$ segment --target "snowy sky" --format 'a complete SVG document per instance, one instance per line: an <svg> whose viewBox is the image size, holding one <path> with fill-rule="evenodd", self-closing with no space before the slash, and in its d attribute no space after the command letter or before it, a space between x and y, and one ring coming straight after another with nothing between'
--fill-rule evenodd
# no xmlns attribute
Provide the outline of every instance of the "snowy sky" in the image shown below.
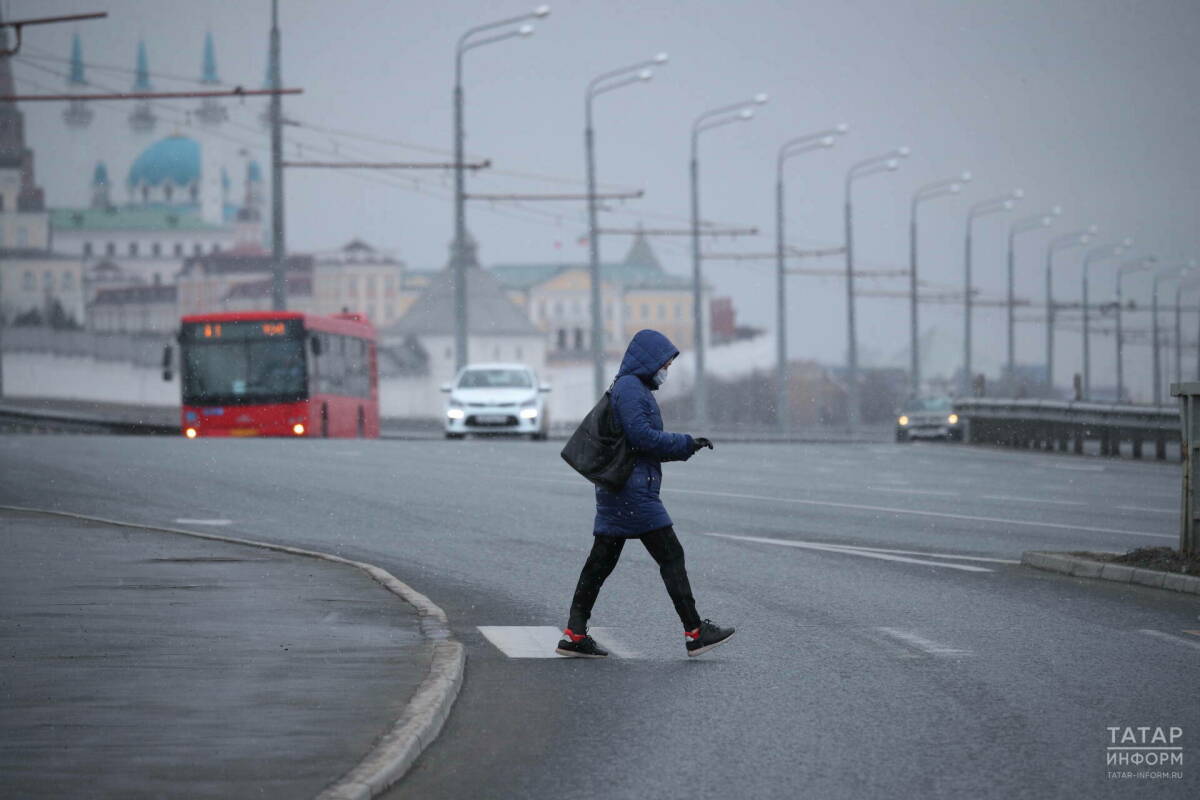
<svg viewBox="0 0 1200 800"><path fill-rule="evenodd" d="M960 288L966 205L1019 185L1027 195L1014 215L988 217L977 226L977 284L988 297L1003 295L1005 244L1009 222L1060 203L1066 212L1052 230L1061 233L1097 222L1104 241L1132 234L1139 250L1168 260L1200 253L1196 131L1200 129L1200 6L1192 0L848 0L832 3L773 0L558 0L533 35L470 51L464 73L469 154L492 159L496 169L469 179L475 192L555 192L583 190L583 88L594 75L667 51L671 61L649 82L604 95L596 103L600 182L647 193L601 217L603 225L677 227L686 225L688 137L692 120L703 111L766 91L772 98L753 120L704 133L701 146L702 217L718 222L759 227L760 237L712 243L714 251L767 252L774 246L774 151L788 138L846 121L852 129L832 150L797 157L787 167L790 242L802 247L841 244L843 181L848 165L901 144L914 152L898 171L855 183L856 248L862 268L904 268L908 260L908 201L917 186L970 169L976 177L961 196L933 201L922 208L921 273L935 288ZM446 161L452 143L451 98L454 41L466 28L531 9L510 1L282 0L283 82L305 93L286 100L288 157ZM137 41L145 37L156 89L191 88L199 76L204 33L214 33L221 81L258 88L265 77L270 5L266 0L0 0L8 19L104 9L108 20L28 29L24 51L14 64L20 92L60 91L72 34L80 35L94 86L129 89ZM438 173L291 172L287 175L287 238L292 250L331 249L356 236L395 251L414 268L444 265L452 227L449 177ZM61 122L62 106L26 104L27 131L51 205L84 204L91 169L99 158L122 180L133 157L153 140L176 130L195 136L239 176L247 151L267 163L260 100L231 105L231 123L212 132L190 125L184 112L193 101L166 101L155 134L136 137L125 125L130 103L100 108L91 130L69 132ZM484 264L586 259L583 205L537 203L521 207L472 205L468 219ZM794 354L838 362L845 349L845 287L839 278L789 278L790 348ZM742 322L770 327L774 321L773 262L708 262L705 277L736 302ZM908 309L905 299L863 299L859 305L861 359L867 364L907 364ZM921 327L932 343L931 370L946 372L958 363L961 308L925 304ZM1041 301L1045 232L1019 237L1017 294ZM978 314L976 364L992 370L1004 357L1004 313L996 308ZM1042 362L1043 328L1023 321L1018 329L1018 361ZM669 270L690 272L687 239L654 242ZM1057 280L1064 298L1078 298L1080 250L1065 256ZM1059 363L1078 360L1078 335L1060 335ZM1111 373L1111 345L1097 344L1097 383ZM612 236L601 243L606 257L620 257L629 241ZM904 279L860 281L862 289L905 289ZM1111 267L1097 269L1098 292L1111 293ZM1145 297L1147 280L1130 282L1133 295ZM811 266L841 267L836 257Z"/></svg>

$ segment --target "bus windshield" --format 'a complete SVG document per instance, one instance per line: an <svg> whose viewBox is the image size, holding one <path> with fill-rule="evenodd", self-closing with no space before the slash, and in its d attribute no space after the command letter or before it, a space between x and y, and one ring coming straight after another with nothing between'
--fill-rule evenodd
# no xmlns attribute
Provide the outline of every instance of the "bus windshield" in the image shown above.
<svg viewBox="0 0 1200 800"><path fill-rule="evenodd" d="M300 401L307 398L304 340L300 338L281 337L277 338L195 342L184 348L182 362L182 397L184 405L242 405Z"/></svg>

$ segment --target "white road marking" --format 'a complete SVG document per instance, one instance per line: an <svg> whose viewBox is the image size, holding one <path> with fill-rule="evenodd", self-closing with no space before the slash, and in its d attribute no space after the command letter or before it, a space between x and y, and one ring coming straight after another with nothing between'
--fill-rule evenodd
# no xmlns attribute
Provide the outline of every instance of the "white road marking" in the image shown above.
<svg viewBox="0 0 1200 800"><path fill-rule="evenodd" d="M177 524L206 525L211 526L226 526L232 524L232 520L224 519L198 519L178 518L173 521Z"/></svg>
<svg viewBox="0 0 1200 800"><path fill-rule="evenodd" d="M905 488L889 487L870 487L871 491L889 492L916 495L922 495L952 497L956 497L961 496L959 492L942 491L932 490L922 490Z"/></svg>
<svg viewBox="0 0 1200 800"><path fill-rule="evenodd" d="M1096 472L1100 472L1105 471L1105 467L1101 465L1083 465L1061 464L1050 464L1045 466L1050 468L1071 471Z"/></svg>
<svg viewBox="0 0 1200 800"><path fill-rule="evenodd" d="M749 536L743 536L715 533L705 533L704 535L734 540L768 544L847 554L889 561L932 566L970 572L993 572L987 568L960 564L951 564L912 558L880 551L819 543Z"/></svg>
<svg viewBox="0 0 1200 800"><path fill-rule="evenodd" d="M1157 508L1124 505L1120 505L1115 507L1122 510L1142 512L1156 513L1177 515L1180 513L1178 509L1172 510Z"/></svg>
<svg viewBox="0 0 1200 800"><path fill-rule="evenodd" d="M1079 532L1097 532L1176 540L1179 534L1166 534L1091 526L1011 519L909 509L796 498L784 498L743 493L673 488L665 488L661 491L785 503L909 515L1023 526L1051 528ZM515 480L560 483L583 487L582 481L528 476L509 476Z"/></svg>
<svg viewBox="0 0 1200 800"><path fill-rule="evenodd" d="M1073 501L1053 500L1038 498L1007 496L1008 495L982 495L981 498L986 499L999 500L1009 502L1022 502L1040 504L1046 504L1072 506L1082 506L1087 504L1081 501Z"/></svg>
<svg viewBox="0 0 1200 800"><path fill-rule="evenodd" d="M1008 564L1021 564L1019 560L951 554L935 553L920 551L913 551L871 547L847 545L834 545L829 546L845 550L863 550L881 553L912 555L945 559L973 561Z"/></svg>
<svg viewBox="0 0 1200 800"><path fill-rule="evenodd" d="M563 638L562 630L552 626L477 626L478 630L498 649L509 658L562 658L555 653L556 644ZM613 656L626 659L633 659L641 657L637 653L623 644L615 629L599 627L589 629L589 634Z"/></svg>
<svg viewBox="0 0 1200 800"><path fill-rule="evenodd" d="M1140 629L1140 633L1158 638L1175 644L1180 645L1200 651L1200 642L1187 640L1161 631L1150 629Z"/></svg>
<svg viewBox="0 0 1200 800"><path fill-rule="evenodd" d="M971 651L957 648L935 642L910 631L887 627L879 627L877 630L906 644L930 655L939 656L968 656L972 655Z"/></svg>
<svg viewBox="0 0 1200 800"><path fill-rule="evenodd" d="M478 630L498 649L510 658L559 658L554 651L558 642L563 635L561 630L552 626L478 626Z"/></svg>

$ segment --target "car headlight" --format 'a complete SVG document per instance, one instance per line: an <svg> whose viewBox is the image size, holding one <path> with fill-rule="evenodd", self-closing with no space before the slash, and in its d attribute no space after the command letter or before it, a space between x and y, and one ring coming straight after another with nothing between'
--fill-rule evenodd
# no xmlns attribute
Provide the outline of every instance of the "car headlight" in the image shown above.
<svg viewBox="0 0 1200 800"><path fill-rule="evenodd" d="M902 426L908 426L910 419L905 415L901 415L898 419L898 424Z"/></svg>
<svg viewBox="0 0 1200 800"><path fill-rule="evenodd" d="M462 408L457 408L453 407L448 409L446 413L448 418L452 420L460 420L465 417L465 413Z"/></svg>
<svg viewBox="0 0 1200 800"><path fill-rule="evenodd" d="M947 418L948 423L952 425L959 423L959 418L957 414L951 413Z"/></svg>
<svg viewBox="0 0 1200 800"><path fill-rule="evenodd" d="M533 407L527 407L520 410L520 415L521 419L535 419L538 415L538 410Z"/></svg>

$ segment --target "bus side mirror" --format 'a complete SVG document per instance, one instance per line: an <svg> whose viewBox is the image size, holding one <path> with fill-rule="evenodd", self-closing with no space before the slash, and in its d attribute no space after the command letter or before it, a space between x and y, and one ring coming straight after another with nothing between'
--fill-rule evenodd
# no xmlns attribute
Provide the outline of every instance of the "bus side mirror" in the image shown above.
<svg viewBox="0 0 1200 800"><path fill-rule="evenodd" d="M170 344L164 346L162 360L162 380L169 383L173 378L172 362L173 350Z"/></svg>
<svg viewBox="0 0 1200 800"><path fill-rule="evenodd" d="M321 340L316 335L309 338L311 351L314 356L321 356Z"/></svg>

